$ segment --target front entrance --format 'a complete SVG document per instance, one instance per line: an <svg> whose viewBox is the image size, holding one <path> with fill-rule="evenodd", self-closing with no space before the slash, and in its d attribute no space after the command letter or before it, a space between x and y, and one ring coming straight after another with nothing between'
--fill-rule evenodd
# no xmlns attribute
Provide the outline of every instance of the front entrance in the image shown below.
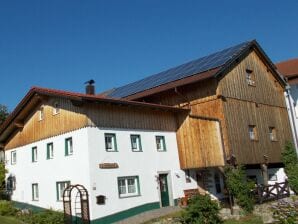
<svg viewBox="0 0 298 224"><path fill-rule="evenodd" d="M170 202L169 204L169 194L168 183L167 178L168 174L159 174L159 181L160 189L161 203L162 207L164 207L169 206Z"/></svg>

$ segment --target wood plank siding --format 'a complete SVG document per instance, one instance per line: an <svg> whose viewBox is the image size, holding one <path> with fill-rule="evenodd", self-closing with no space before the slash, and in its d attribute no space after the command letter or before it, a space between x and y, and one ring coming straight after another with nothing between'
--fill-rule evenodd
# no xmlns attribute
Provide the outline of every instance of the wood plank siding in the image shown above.
<svg viewBox="0 0 298 224"><path fill-rule="evenodd" d="M8 140L5 146L6 150L35 142L47 138L89 126L94 126L108 128L138 129L166 131L176 131L178 125L176 116L173 112L156 109L142 108L144 107L124 106L115 105L104 103L94 103L90 102L80 103L76 106L68 98L60 98L50 97L47 99L31 108L32 112L31 113L24 122L24 127L14 132ZM53 115L53 105L58 103L60 110L59 114ZM39 109L43 106L44 114L44 119L39 121Z"/></svg>
<svg viewBox="0 0 298 224"><path fill-rule="evenodd" d="M248 164L255 164L264 162L264 155L268 156L268 162L272 163L276 163L280 162L280 154L285 142L292 139L289 121L283 93L283 88L276 78L254 50L248 52L240 62L226 74L219 78L211 78L207 80L182 86L149 96L137 99L141 101L164 104L168 105L187 108L191 108L191 115L208 117L218 119L222 132L221 134L224 147L224 154L217 154L221 152L220 144L210 144L214 141L215 126L202 122L194 122L188 116L183 122L177 133L177 139L178 143L181 167L185 169L196 167L205 167L217 165L224 165L225 161L233 154L239 163ZM258 141L250 141L248 130L248 125L256 125L258 132ZM246 68L254 73L255 79L255 85L248 85L246 78ZM270 141L269 136L269 127L274 127L277 131L277 141Z"/></svg>

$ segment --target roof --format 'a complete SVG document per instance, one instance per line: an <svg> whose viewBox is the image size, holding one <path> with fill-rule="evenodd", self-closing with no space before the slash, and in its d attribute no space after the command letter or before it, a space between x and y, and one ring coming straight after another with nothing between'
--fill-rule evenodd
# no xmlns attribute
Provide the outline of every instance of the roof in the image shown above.
<svg viewBox="0 0 298 224"><path fill-rule="evenodd" d="M132 83L116 88L111 91L107 93L107 96L115 98L125 98L130 99L129 96L146 91L157 88L169 83L175 82L186 79L195 75L198 76L204 75L204 78L217 77L222 70L222 68L226 67L238 58L245 52L253 46L258 49L267 61L274 71L275 67L274 65L255 40L251 41L247 41L229 48L220 51L198 59L189 62L148 77ZM205 75L208 71L209 75ZM217 71L215 72L209 72L210 71Z"/></svg>
<svg viewBox="0 0 298 224"><path fill-rule="evenodd" d="M93 102L106 103L120 105L124 105L138 107L164 110L174 112L174 113L181 112L185 112L190 110L180 108L157 104L133 101L122 99L114 99L106 97L99 96L66 91L52 89L37 87L32 87L29 91L9 116L0 127L0 136L4 132L7 127L13 122L31 100L36 96L50 96L67 98L71 100L74 100L82 102Z"/></svg>
<svg viewBox="0 0 298 224"><path fill-rule="evenodd" d="M298 58L294 58L296 59L292 59L285 61L277 63L276 62L276 66L279 72L286 77L290 78L294 76L298 76Z"/></svg>

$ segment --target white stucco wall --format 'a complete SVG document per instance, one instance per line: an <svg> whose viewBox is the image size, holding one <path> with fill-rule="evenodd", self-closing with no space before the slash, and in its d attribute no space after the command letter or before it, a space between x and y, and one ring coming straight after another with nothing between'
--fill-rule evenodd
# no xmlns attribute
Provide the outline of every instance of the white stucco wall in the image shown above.
<svg viewBox="0 0 298 224"><path fill-rule="evenodd" d="M89 178L88 153L87 129L82 129L50 138L10 150L5 152L7 161L6 167L9 171L7 175L15 175L16 179L16 190L13 191L12 200L30 204L41 207L47 208L51 208L59 210L63 210L62 202L57 201L56 190L56 182L63 181L71 181L71 184L79 184L88 185L90 182ZM70 137L72 137L73 141L73 155L65 156L65 139ZM32 183L38 183L39 189L39 201L32 201ZM54 146L54 158L47 160L46 147L49 142L53 142ZM38 162L32 162L32 147L37 146L38 150ZM11 151L16 150L17 154L17 162L13 166L11 163Z"/></svg>
<svg viewBox="0 0 298 224"><path fill-rule="evenodd" d="M92 219L102 217L144 204L160 201L159 191L159 187L157 179L159 173L168 173L168 181L170 196L170 204L173 205L175 199L183 196L183 191L181 182L185 181L184 172L180 170L178 152L175 132L165 132L138 130L101 129L95 127L93 128L88 128L89 147L90 157L90 173L91 177L90 182L90 186L96 186L96 189L90 191L90 211ZM118 191L117 177L122 177L124 176L139 176L141 195L135 197L119 198ZM118 152L106 152L105 145L104 133L112 133L116 134ZM131 149L130 134L137 134L141 136L142 146L142 152L133 152ZM160 135L165 136L166 148L166 152L158 152L156 149L155 135ZM117 163L120 167L116 169L99 169L99 163ZM107 197L105 205L96 205L96 195L104 195Z"/></svg>

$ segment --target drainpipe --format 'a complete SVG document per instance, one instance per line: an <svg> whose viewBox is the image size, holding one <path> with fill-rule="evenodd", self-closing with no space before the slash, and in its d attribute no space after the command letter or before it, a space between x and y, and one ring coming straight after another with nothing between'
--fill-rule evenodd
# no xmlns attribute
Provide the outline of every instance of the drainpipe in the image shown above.
<svg viewBox="0 0 298 224"><path fill-rule="evenodd" d="M293 131L294 135L293 138L294 136L294 143L297 155L298 157L298 146L297 148L298 143L297 128L296 130L295 116L293 112L293 106L290 95L290 86L288 85L287 84L285 93L286 97L288 106L290 110L290 114L289 118L290 118L292 124L291 127Z"/></svg>

